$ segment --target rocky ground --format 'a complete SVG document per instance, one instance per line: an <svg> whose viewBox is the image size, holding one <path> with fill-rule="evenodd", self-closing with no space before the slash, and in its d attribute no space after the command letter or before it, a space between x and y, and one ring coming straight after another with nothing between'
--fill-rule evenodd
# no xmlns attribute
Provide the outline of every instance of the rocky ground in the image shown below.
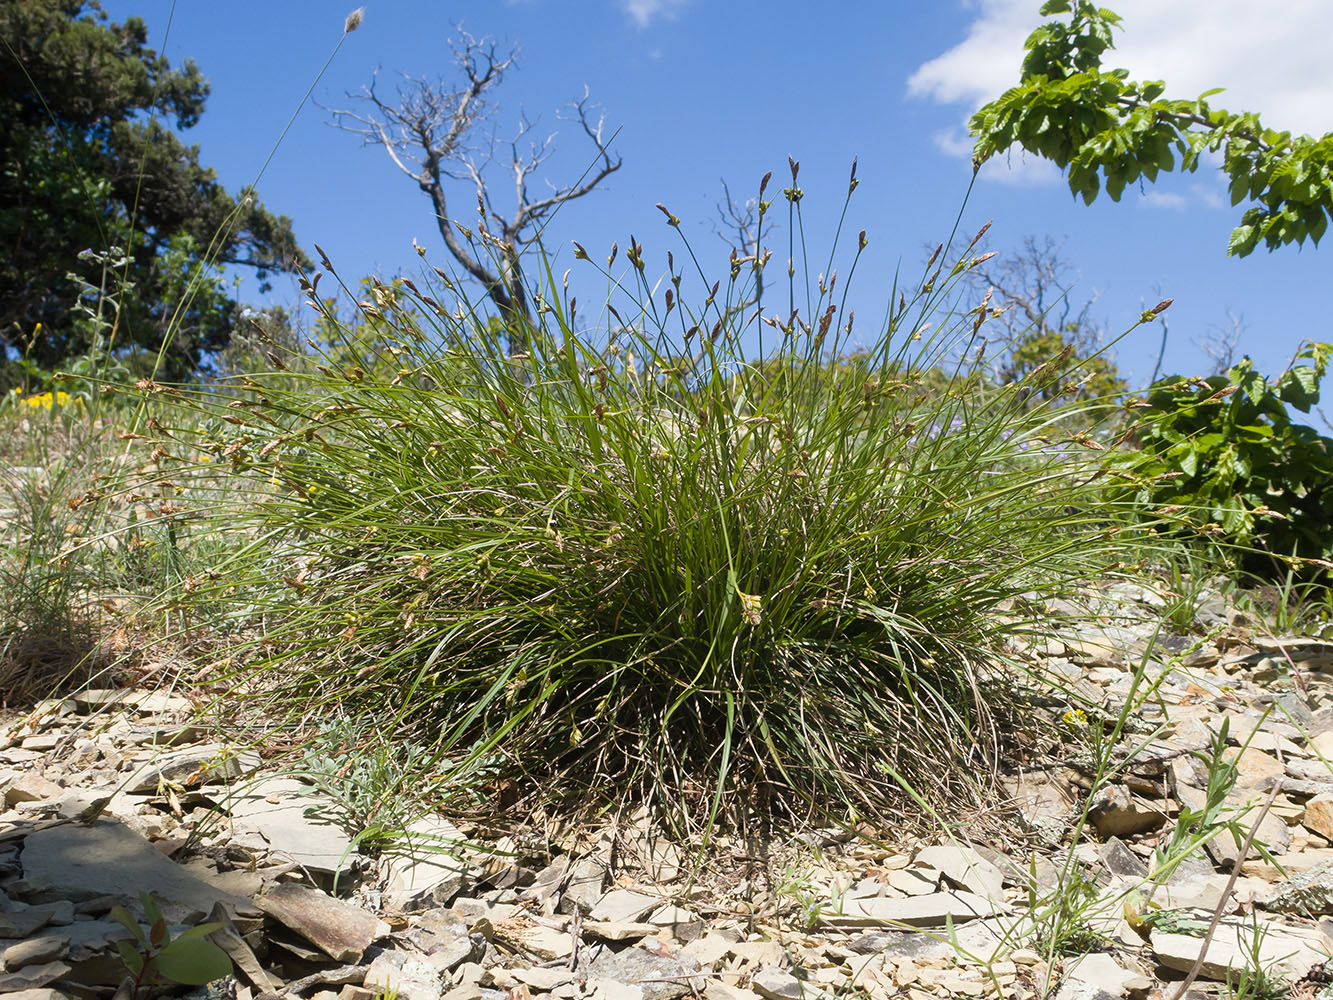
<svg viewBox="0 0 1333 1000"><path fill-rule="evenodd" d="M1273 634L1217 604L1197 619L1212 638L1189 640L1159 630L1156 594L1123 584L1105 592L1095 621L1073 607L1061 640L1020 651L1066 680L1074 696L1033 721L1072 734L1125 704L1137 664L1161 685L1136 714L1117 754L1133 758L1095 795L1082 825L1092 771L1077 753L1004 775L1011 837L985 838L980 824L923 842L877 846L836 831L780 843L762 860L723 838L713 846L721 862L692 874L689 855L635 822L571 833L557 827L488 841L478 828L432 816L413 824L414 852L373 860L362 856L316 789L246 753L234 753L192 720L192 702L163 692L96 690L45 702L0 732L0 991L31 1000L132 995L119 945L133 936L109 915L118 904L143 917L141 891L156 900L173 935L210 919L225 925L209 935L231 958L235 975L193 992L197 1000L287 995L319 1000L577 1000L671 1000L691 993L715 1000L863 997L1157 997L1237 995L1241 973L1263 970L1249 996L1325 996L1325 964L1332 952L1333 859L1333 641ZM1219 835L1168 876L1146 902L1150 858L1185 810L1206 810L1207 772L1200 759L1225 721L1237 779L1225 805L1249 810L1239 832L1255 827L1256 844ZM1063 935L1071 955L1051 954L1051 943Z"/></svg>

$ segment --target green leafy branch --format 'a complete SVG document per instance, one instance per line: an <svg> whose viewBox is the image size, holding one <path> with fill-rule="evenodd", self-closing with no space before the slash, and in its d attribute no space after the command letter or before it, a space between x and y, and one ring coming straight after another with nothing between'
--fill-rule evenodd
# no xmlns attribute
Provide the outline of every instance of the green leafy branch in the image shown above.
<svg viewBox="0 0 1333 1000"><path fill-rule="evenodd" d="M978 110L970 120L975 166L1016 144L1066 170L1070 190L1090 204L1102 189L1117 202L1127 186L1144 178L1152 182L1160 171L1195 171L1204 152L1221 153L1233 206L1245 200L1258 203L1246 210L1228 242L1228 255L1247 256L1262 240L1269 250L1308 238L1317 245L1333 213L1333 133L1316 138L1267 129L1256 114L1213 109L1206 100L1221 90L1212 88L1193 100L1165 100L1163 81L1132 82L1125 69L1102 70L1102 55L1113 46L1112 31L1123 20L1114 12L1085 0L1046 0L1040 11L1044 17L1070 13L1070 20L1042 23L1027 39L1020 84Z"/></svg>

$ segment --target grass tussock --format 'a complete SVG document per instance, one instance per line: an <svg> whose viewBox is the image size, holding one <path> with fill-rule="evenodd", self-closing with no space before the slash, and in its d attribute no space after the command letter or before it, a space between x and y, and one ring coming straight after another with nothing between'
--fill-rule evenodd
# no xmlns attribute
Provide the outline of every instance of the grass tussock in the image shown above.
<svg viewBox="0 0 1333 1000"><path fill-rule="evenodd" d="M659 282L633 241L624 274L577 256L609 282L606 310L586 322L552 270L531 294L540 309L516 356L503 323L485 319L442 272L438 288L376 284L361 306L361 326L318 357L273 357L273 370L186 396L196 413L161 431L174 454L209 453L199 467L248 484L211 508L213 523L234 529L233 556L187 584L194 600L219 602L263 635L240 652L232 685L293 722L337 713L427 742L462 784L483 761L539 795L645 800L682 827L757 814L798 822L884 815L907 783L930 798L981 796L997 747L996 723L1017 696L1001 651L1015 624L1000 613L1014 598L1061 594L1124 557L1097 471L1096 423L1041 401L1055 365L1008 385L991 385L967 359L991 310L955 301L956 279L975 263L972 242L961 254L941 248L912 288L892 287L885 326L860 343L836 274L791 286L777 310L754 294L767 257L732 260L723 282L678 271L671 253ZM191 429L225 422L231 438L202 441ZM799 231L800 198L788 198L793 233Z"/></svg>

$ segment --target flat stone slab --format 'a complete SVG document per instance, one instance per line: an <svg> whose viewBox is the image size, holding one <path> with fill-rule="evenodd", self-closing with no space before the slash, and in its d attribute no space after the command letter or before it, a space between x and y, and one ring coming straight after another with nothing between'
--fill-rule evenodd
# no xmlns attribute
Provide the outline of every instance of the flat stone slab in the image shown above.
<svg viewBox="0 0 1333 1000"><path fill-rule="evenodd" d="M1316 941L1286 933L1271 926L1260 947L1260 961L1264 968L1293 979L1303 977L1314 967L1323 963L1327 957ZM1225 981L1229 974L1233 977L1246 969L1251 963L1249 948L1240 946L1253 931L1246 923L1227 920L1219 926L1209 946L1200 970L1200 978L1216 981ZM1177 971L1187 972L1192 968L1203 945L1203 938L1182 934L1153 934L1150 944L1160 964Z"/></svg>
<svg viewBox="0 0 1333 1000"><path fill-rule="evenodd" d="M618 952L604 952L592 961L589 967L589 975L639 987L643 992L644 1000L674 1000L692 992L701 992L706 981L703 977L695 975L700 971L691 961L688 966L680 960L653 953L638 947L631 947Z"/></svg>
<svg viewBox="0 0 1333 1000"><path fill-rule="evenodd" d="M71 971L71 966L63 962L56 961L40 965L28 966L0 976L0 993L10 994L28 990L34 990L48 985L61 979Z"/></svg>
<svg viewBox="0 0 1333 1000"><path fill-rule="evenodd" d="M624 889L613 889L603 894L593 906L588 916L593 920L609 923L634 923L662 905L660 898Z"/></svg>
<svg viewBox="0 0 1333 1000"><path fill-rule="evenodd" d="M239 834L257 832L274 852L301 865L308 870L331 874L342 874L350 869L354 854L351 837L332 820L321 815L307 816L305 810L334 803L313 794L312 787L294 778L273 777L238 788L220 804L230 813L234 831Z"/></svg>
<svg viewBox="0 0 1333 1000"><path fill-rule="evenodd" d="M287 882L254 899L259 908L337 961L345 963L358 963L366 948L388 928L372 913L329 896L317 890Z"/></svg>
<svg viewBox="0 0 1333 1000"><path fill-rule="evenodd" d="M164 753L145 763L126 785L124 791L131 794L150 794L165 786L192 788L207 784L235 781L247 772L247 764L254 765L254 761L247 762L234 752L216 744L204 744Z"/></svg>
<svg viewBox="0 0 1333 1000"><path fill-rule="evenodd" d="M901 898L874 897L848 900L841 912L821 914L820 923L835 927L889 926L900 925L921 927L928 926L943 926L950 917L956 923L993 916L1001 912L1003 905L965 890Z"/></svg>
<svg viewBox="0 0 1333 1000"><path fill-rule="evenodd" d="M408 826L406 843L381 861L386 874L385 899L400 909L424 903L447 905L467 884L470 866L464 856L467 841L463 834L452 824L440 817L426 816Z"/></svg>
<svg viewBox="0 0 1333 1000"><path fill-rule="evenodd" d="M218 901L233 909L250 909L249 902L184 871L132 830L113 820L104 818L92 824L69 823L35 831L26 838L22 856L23 875L29 880L47 878L54 892L76 901L106 895L124 897L132 902L131 909L138 909L139 892L150 892L168 912L171 904L188 911L209 912Z"/></svg>

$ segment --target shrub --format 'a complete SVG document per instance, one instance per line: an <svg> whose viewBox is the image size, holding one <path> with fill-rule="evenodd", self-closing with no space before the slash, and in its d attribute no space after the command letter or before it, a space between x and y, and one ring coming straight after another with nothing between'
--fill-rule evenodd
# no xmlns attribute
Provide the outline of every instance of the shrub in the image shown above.
<svg viewBox="0 0 1333 1000"><path fill-rule="evenodd" d="M887 810L905 781L932 798L948 790L978 793L997 744L996 719L1018 695L1002 653L1007 636L1026 627L999 614L1014 597L1060 594L1119 559L1122 547L1095 479L1096 441L1049 436L1041 407L1023 409L1059 366L1038 367L1017 383L997 388L962 367L957 352L993 313L951 308L952 282L976 261L970 246L948 267L942 246L914 290L892 289L888 322L869 347L851 351L853 322L832 274L805 289L795 277L781 316L755 322L764 302L742 308L766 259L732 260L725 289L700 272L689 284L669 253L663 290L654 291L642 246L631 239L625 278L577 253L613 290L594 327L581 327L575 301L544 260L537 323L511 357L503 330L477 312L442 271L440 289L376 286L360 309L383 330L380 354L247 376L239 385L194 397L204 411L224 406L238 433L229 468L251 484L252 504L222 509L214 523L240 531L263 556L261 576L223 570L210 589L262 623L263 640L241 654L234 689L305 720L334 711L431 742L461 780L485 760L539 795L645 800L683 826L751 815L844 820ZM800 214L794 167L788 212Z"/></svg>
<svg viewBox="0 0 1333 1000"><path fill-rule="evenodd" d="M1288 406L1306 414L1319 400L1319 383L1326 370L1333 345L1309 342L1298 351L1291 366L1271 380L1255 370L1247 357L1224 374L1203 378L1170 377L1152 384L1145 398L1130 404L1136 410L1134 432L1141 450L1130 454L1128 463L1145 481L1136 498L1150 508L1172 507L1182 528L1248 551L1247 567L1272 574L1280 561L1308 570L1333 570L1333 536L1327 531L1333 515L1333 440L1291 420Z"/></svg>

